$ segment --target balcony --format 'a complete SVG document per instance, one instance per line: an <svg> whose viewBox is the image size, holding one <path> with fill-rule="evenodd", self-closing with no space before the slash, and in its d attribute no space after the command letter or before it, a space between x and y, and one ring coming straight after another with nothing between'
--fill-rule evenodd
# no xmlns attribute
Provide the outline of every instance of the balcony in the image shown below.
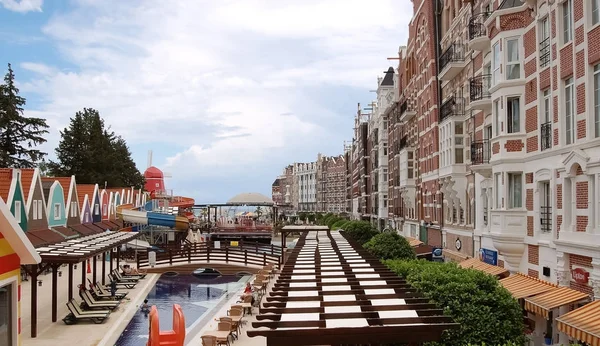
<svg viewBox="0 0 600 346"><path fill-rule="evenodd" d="M487 30L484 23L491 13L487 12L484 12L476 15L470 18L469 23L469 41L468 45L470 50L478 51L483 52L490 50L490 40L487 34Z"/></svg>
<svg viewBox="0 0 600 346"><path fill-rule="evenodd" d="M491 95L489 91L491 84L491 74L483 74L478 76L477 76L470 79L469 89L470 95L470 108L474 110L479 110L487 112L491 111L492 106Z"/></svg>
<svg viewBox="0 0 600 346"><path fill-rule="evenodd" d="M490 164L491 152L491 146L489 140L485 140L473 141L471 144L471 170L482 175L487 178L490 178L492 173L492 168Z"/></svg>
<svg viewBox="0 0 600 346"><path fill-rule="evenodd" d="M550 64L551 56L550 41L550 37L548 37L540 42L539 47L539 58L540 68L544 68L548 66Z"/></svg>
<svg viewBox="0 0 600 346"><path fill-rule="evenodd" d="M546 122L540 126L540 130L541 150L546 150L551 148L552 146L552 123L550 122Z"/></svg>
<svg viewBox="0 0 600 346"><path fill-rule="evenodd" d="M406 122L412 119L416 114L416 112L411 104L409 104L408 100L405 100L400 106L400 114L399 121L402 122Z"/></svg>
<svg viewBox="0 0 600 346"><path fill-rule="evenodd" d="M466 66L466 62L464 57L465 53L464 45L453 43L446 49L439 59L439 65L440 69L439 78L445 81L449 81L455 78Z"/></svg>
<svg viewBox="0 0 600 346"><path fill-rule="evenodd" d="M518 271L526 245L524 241L527 231L527 211L523 209L509 210L497 210L491 210L491 226L490 233L494 247L498 250L499 254L504 256L505 263L508 270Z"/></svg>
<svg viewBox="0 0 600 346"><path fill-rule="evenodd" d="M464 98L455 96L452 96L446 100L442 105L440 109L440 116L439 123L441 123L445 120L451 117L462 116L465 114L464 109Z"/></svg>

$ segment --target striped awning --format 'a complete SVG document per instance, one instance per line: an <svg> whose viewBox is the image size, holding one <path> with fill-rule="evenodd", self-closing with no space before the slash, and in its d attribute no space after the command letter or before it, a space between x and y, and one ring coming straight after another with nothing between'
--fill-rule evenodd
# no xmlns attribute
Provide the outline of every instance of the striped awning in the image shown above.
<svg viewBox="0 0 600 346"><path fill-rule="evenodd" d="M481 271L494 276L502 277L506 277L510 274L508 270L502 267L496 266L483 262L476 258L471 258L466 260L459 263L458 265L463 268L470 268Z"/></svg>
<svg viewBox="0 0 600 346"><path fill-rule="evenodd" d="M549 311L556 308L583 300L589 299L589 295L567 287L560 287L535 296L525 299L525 309L531 312L549 319Z"/></svg>
<svg viewBox="0 0 600 346"><path fill-rule="evenodd" d="M409 243L411 247L416 247L424 243L418 239L409 237L405 237L406 239Z"/></svg>
<svg viewBox="0 0 600 346"><path fill-rule="evenodd" d="M513 296L516 299L526 298L552 290L557 288L557 285L522 274L519 273L500 280L500 282Z"/></svg>
<svg viewBox="0 0 600 346"><path fill-rule="evenodd" d="M573 338L586 343L591 346L600 346L600 300L598 300L556 318L558 329Z"/></svg>

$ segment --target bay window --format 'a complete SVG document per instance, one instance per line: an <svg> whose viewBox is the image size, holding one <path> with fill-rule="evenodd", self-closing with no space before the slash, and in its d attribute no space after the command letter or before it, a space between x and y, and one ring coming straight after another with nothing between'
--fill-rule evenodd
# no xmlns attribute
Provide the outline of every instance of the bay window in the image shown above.
<svg viewBox="0 0 600 346"><path fill-rule="evenodd" d="M500 44L498 41L493 47L492 66L493 71L492 80L492 85L496 85L500 80L500 71L501 59Z"/></svg>
<svg viewBox="0 0 600 346"><path fill-rule="evenodd" d="M509 208L522 208L522 173L508 173L508 196Z"/></svg>

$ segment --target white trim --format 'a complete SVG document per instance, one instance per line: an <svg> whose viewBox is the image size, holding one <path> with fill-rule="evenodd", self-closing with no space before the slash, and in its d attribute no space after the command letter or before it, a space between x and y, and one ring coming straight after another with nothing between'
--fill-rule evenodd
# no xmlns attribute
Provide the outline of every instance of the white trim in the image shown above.
<svg viewBox="0 0 600 346"><path fill-rule="evenodd" d="M54 203L53 206L53 218L55 221L59 221L61 218L61 204L59 203Z"/></svg>
<svg viewBox="0 0 600 346"><path fill-rule="evenodd" d="M27 237L17 221L10 211L10 209L0 197L0 228L2 228L2 234L8 241L13 249L19 256L21 260L21 264L37 264L41 262L41 258Z"/></svg>
<svg viewBox="0 0 600 346"><path fill-rule="evenodd" d="M18 296L19 276L17 275L4 280L0 280L0 288L11 284L11 309L12 309L11 313L12 341L12 346L16 346L20 345L19 338L18 328L19 310Z"/></svg>

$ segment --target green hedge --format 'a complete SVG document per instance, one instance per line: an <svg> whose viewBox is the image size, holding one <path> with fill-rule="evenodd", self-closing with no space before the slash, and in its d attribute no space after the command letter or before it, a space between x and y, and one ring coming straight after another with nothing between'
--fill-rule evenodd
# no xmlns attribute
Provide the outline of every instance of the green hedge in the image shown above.
<svg viewBox="0 0 600 346"><path fill-rule="evenodd" d="M352 221L345 224L343 230L345 231L345 235L350 238L362 245L366 243L373 237L378 234L379 234L378 230L373 227L369 222L365 221Z"/></svg>
<svg viewBox="0 0 600 346"><path fill-rule="evenodd" d="M412 260L416 258L415 252L407 240L396 233L386 232L377 234L362 246L369 251L374 256L382 260L400 259L405 260Z"/></svg>
<svg viewBox="0 0 600 346"><path fill-rule="evenodd" d="M509 345L513 343L521 346L525 339L524 332L523 315L521 307L508 291L501 286L496 278L490 275L476 270L459 268L454 264L423 261L411 261L392 260L384 262L391 270L403 277L415 288L441 308L457 322L461 325L459 329L445 332L441 343L431 343L431 345L461 346L468 345Z"/></svg>

